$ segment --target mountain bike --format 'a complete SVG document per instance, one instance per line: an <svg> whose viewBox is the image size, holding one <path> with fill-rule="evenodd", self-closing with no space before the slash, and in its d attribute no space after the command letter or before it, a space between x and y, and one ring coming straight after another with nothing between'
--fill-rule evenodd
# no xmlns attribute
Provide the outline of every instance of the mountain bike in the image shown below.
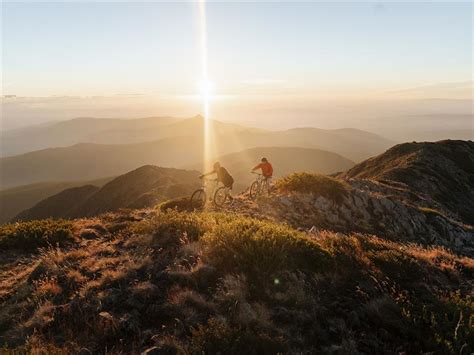
<svg viewBox="0 0 474 355"><path fill-rule="evenodd" d="M203 182L201 188L200 188L193 192L190 202L192 209L202 209L208 201L213 202L217 207L222 207L228 199L228 195L226 193L226 188L223 186L219 186L217 179L211 179L203 177L202 180Z"/></svg>
<svg viewBox="0 0 474 355"><path fill-rule="evenodd" d="M260 195L266 191L268 195L270 191L270 187L268 181L261 173L253 172L251 173L257 175L256 179L251 185L249 189L249 194L251 199L255 199Z"/></svg>

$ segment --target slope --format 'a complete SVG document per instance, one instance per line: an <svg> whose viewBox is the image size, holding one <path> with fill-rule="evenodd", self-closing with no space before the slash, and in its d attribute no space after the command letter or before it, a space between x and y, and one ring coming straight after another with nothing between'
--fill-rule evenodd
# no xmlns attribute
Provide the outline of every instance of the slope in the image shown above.
<svg viewBox="0 0 474 355"><path fill-rule="evenodd" d="M474 224L474 141L447 140L433 143L428 142L416 143L408 143L397 145L381 155L360 163L341 176L346 178L369 179L390 184L400 183L414 193L426 195L444 209L458 216L467 223Z"/></svg>
<svg viewBox="0 0 474 355"><path fill-rule="evenodd" d="M87 185L102 186L113 178L109 177L96 180L88 181L44 182L20 186L14 188L2 190L0 192L0 224L8 221L14 217L19 213L34 206L37 203L66 189Z"/></svg>
<svg viewBox="0 0 474 355"><path fill-rule="evenodd" d="M67 189L40 202L31 208L17 215L15 220L25 220L42 219L50 217L59 218L70 218L90 216L123 208L138 208L151 207L161 201L191 194L193 190L199 186L198 173L194 171L190 171L152 166L144 166L113 179L101 188L89 185L75 188Z"/></svg>
<svg viewBox="0 0 474 355"><path fill-rule="evenodd" d="M281 224L225 213L183 213L143 210L122 212L70 222L41 221L0 227L0 345L6 352L55 353L236 354L316 353L367 354L400 353L414 354L438 352L445 355L473 352L474 339L470 321L474 312L472 301L473 259L454 255L445 249L392 242L377 237L353 233L347 235L325 231L313 233L301 232ZM55 247L38 252L32 244L33 239L39 247L55 241ZM30 246L27 252L17 249L25 243Z"/></svg>

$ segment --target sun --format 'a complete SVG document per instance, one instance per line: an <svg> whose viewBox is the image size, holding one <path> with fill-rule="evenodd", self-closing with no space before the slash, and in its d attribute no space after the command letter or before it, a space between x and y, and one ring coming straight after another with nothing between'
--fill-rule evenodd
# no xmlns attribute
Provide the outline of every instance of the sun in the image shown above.
<svg viewBox="0 0 474 355"><path fill-rule="evenodd" d="M210 100L211 96L214 90L214 85L211 81L206 78L206 79L201 80L201 81L199 84L199 90L201 97L205 100L211 101Z"/></svg>
<svg viewBox="0 0 474 355"><path fill-rule="evenodd" d="M209 109L210 103L214 88L214 85L211 81L206 78L203 78L199 84L199 93L201 97L202 102L204 111L204 117L205 119L209 119L209 115L210 115Z"/></svg>

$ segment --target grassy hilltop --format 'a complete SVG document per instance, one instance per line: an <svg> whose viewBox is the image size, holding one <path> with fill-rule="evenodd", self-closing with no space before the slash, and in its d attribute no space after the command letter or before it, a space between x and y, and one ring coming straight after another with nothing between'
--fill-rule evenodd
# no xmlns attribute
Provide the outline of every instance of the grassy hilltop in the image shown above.
<svg viewBox="0 0 474 355"><path fill-rule="evenodd" d="M236 196L234 203L223 208L210 207L201 212L189 210L189 191L175 185L187 175L191 184L198 173L150 167L143 167L111 181L87 199L90 208L76 219L45 219L0 225L0 348L34 353L125 354L278 354L282 353L365 354L471 354L474 350L474 227L466 213L473 205L467 200L463 211L456 200L443 198L447 194L472 194L472 142L445 141L436 143L400 145L377 157L357 165L346 173L332 177L304 172L291 174L277 181L275 191L252 201L247 195ZM71 199L59 194L35 206L37 211L48 205L62 212ZM436 186L443 186L442 194L434 193ZM443 154L431 154L430 149L440 150ZM437 166L435 175L429 166ZM171 178L179 173L183 178Z"/></svg>
<svg viewBox="0 0 474 355"><path fill-rule="evenodd" d="M94 353L135 353L155 347L166 353L247 353L308 352L377 353L401 351L413 353L434 351L453 354L469 349L474 340L472 330L473 313L472 286L474 264L471 258L456 256L445 249L398 243L359 234L344 235L325 231L310 235L283 225L233 214L161 212L153 210L112 212L97 218L77 220L73 222L36 221L4 226L0 232L0 247L2 251L0 294L2 305L0 313L0 339L6 345L31 350L77 352L87 349ZM25 254L25 246L33 253ZM34 249L48 244L52 247Z"/></svg>

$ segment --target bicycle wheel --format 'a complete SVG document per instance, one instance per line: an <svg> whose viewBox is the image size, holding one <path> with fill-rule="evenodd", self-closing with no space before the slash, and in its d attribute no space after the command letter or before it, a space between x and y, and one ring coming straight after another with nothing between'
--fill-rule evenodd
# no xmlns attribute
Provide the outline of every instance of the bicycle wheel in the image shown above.
<svg viewBox="0 0 474 355"><path fill-rule="evenodd" d="M261 191L261 193L266 195L267 196L271 195L270 194L270 185L268 181L269 180L265 180L262 184Z"/></svg>
<svg viewBox="0 0 474 355"><path fill-rule="evenodd" d="M222 207L226 201L227 199L226 188L224 187L219 187L216 191L214 195L214 204L219 207Z"/></svg>
<svg viewBox="0 0 474 355"><path fill-rule="evenodd" d="M256 181L255 181L251 184L250 188L249 193L251 199L255 199L258 195L260 192L260 184Z"/></svg>
<svg viewBox="0 0 474 355"><path fill-rule="evenodd" d="M202 189L198 189L192 194L190 204L191 202L191 208L194 209L202 209L204 206L206 202L207 197L205 191Z"/></svg>

